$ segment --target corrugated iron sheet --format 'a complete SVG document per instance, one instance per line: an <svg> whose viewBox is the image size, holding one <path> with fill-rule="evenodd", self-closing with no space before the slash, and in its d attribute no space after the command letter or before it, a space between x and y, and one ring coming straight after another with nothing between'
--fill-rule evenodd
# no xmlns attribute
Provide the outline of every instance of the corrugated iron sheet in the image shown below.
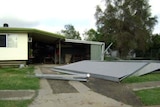
<svg viewBox="0 0 160 107"><path fill-rule="evenodd" d="M122 80L124 78L133 74L143 68L149 64L149 62L139 62L125 61L109 62L93 61L81 61L79 62L78 62L67 65L56 67L55 66L54 70L65 72L77 73L88 74L88 73L93 77L109 80L118 82Z"/></svg>

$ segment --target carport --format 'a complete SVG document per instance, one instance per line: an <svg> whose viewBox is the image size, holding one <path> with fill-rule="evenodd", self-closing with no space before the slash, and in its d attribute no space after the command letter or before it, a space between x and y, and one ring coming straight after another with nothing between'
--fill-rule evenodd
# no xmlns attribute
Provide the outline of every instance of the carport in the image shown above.
<svg viewBox="0 0 160 107"><path fill-rule="evenodd" d="M28 32L28 49L29 63L61 63L61 42L63 42L65 37L60 35L48 32L35 29L33 30L32 28L32 31ZM57 54L58 53L60 54Z"/></svg>
<svg viewBox="0 0 160 107"><path fill-rule="evenodd" d="M51 33L38 30L29 33L29 62L32 63L48 63L63 64L75 62L85 60L103 60L104 58L103 54L105 46L106 45L102 42L98 42L88 41L69 39L65 39L63 36Z"/></svg>

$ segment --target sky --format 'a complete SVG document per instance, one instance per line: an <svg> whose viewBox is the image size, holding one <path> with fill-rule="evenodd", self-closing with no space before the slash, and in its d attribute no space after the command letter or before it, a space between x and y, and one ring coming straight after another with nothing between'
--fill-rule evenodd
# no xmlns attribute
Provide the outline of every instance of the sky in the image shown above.
<svg viewBox="0 0 160 107"><path fill-rule="evenodd" d="M34 28L51 32L55 33L60 32L63 28L64 30L64 25L70 24L74 26L76 30L80 32L82 36L83 32L92 28L96 29L95 25L96 19L95 21L94 15L96 10L96 6L104 4L103 0L0 0L0 5L1 3L0 10L0 27L2 27L4 23L8 23L10 28L11 27L19 27ZM157 15L159 23L155 26L155 29L153 33L160 33L160 7L157 2L159 1L157 0L150 0L151 10L153 16Z"/></svg>

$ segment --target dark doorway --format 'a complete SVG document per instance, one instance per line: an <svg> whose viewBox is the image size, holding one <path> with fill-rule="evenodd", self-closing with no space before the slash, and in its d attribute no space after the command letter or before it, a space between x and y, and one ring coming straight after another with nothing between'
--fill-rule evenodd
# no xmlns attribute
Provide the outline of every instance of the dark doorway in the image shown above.
<svg viewBox="0 0 160 107"><path fill-rule="evenodd" d="M74 43L70 43L64 42L62 45L62 58L64 63L66 63L66 59L67 55L71 55L70 63L75 62L81 61L84 60L90 60L90 45L88 44Z"/></svg>
<svg viewBox="0 0 160 107"><path fill-rule="evenodd" d="M50 64L54 63L55 49L56 46L53 44L49 44L41 42L35 41L31 42L33 43L29 43L29 63L45 63Z"/></svg>

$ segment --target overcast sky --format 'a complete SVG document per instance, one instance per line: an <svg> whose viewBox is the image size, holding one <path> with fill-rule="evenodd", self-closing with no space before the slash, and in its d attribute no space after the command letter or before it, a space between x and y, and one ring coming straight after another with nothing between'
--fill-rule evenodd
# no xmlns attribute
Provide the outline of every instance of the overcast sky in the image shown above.
<svg viewBox="0 0 160 107"><path fill-rule="evenodd" d="M96 5L103 4L102 0L0 0L0 27L2 27L4 23L8 23L10 27L30 27L48 31L56 33L64 29L64 25L68 24L72 24L75 28L76 30L81 32L82 33L86 30L90 29L91 28L95 28L95 21L94 14L96 9ZM158 18L159 23L160 23L160 7L158 1L159 0L150 0L150 3L152 7L152 14L157 16ZM157 24L155 28L154 33L160 33L160 24L158 24Z"/></svg>

